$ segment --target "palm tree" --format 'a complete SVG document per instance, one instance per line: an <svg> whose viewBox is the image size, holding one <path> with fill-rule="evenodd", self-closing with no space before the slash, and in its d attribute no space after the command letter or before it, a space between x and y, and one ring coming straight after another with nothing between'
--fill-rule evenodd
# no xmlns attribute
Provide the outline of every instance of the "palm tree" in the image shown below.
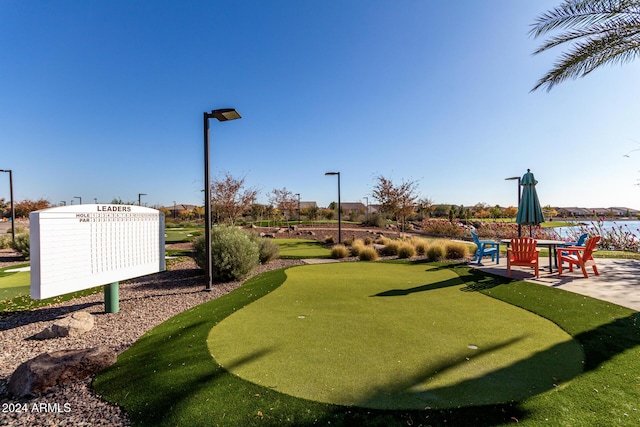
<svg viewBox="0 0 640 427"><path fill-rule="evenodd" d="M557 84L571 78L583 77L604 64L625 63L630 61L640 54L640 0L565 0L561 5L539 16L533 25L530 34L536 38L555 30L564 30L560 34L550 38L533 53L538 54L559 45L573 43L570 49L559 57L551 71L538 81L532 91L545 87L548 91Z"/></svg>

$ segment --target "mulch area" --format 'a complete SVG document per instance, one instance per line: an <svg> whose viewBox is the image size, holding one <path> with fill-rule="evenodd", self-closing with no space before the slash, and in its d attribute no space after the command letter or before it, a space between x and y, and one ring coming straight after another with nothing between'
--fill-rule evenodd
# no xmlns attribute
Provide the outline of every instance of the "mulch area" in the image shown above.
<svg viewBox="0 0 640 427"><path fill-rule="evenodd" d="M323 224L318 226L306 225L302 227L252 227L250 230L260 233L263 233L271 237L280 238L302 238L316 240L324 243L328 237L332 237L334 242L338 242L338 229L337 225L331 225ZM403 235L415 235L418 233L401 233L396 230L354 225L349 224L348 226L343 226L341 232L342 242L348 239L357 238L363 239L369 237L374 239L379 236L385 236L390 238L394 238Z"/></svg>
<svg viewBox="0 0 640 427"><path fill-rule="evenodd" d="M14 265L28 263L29 261L24 259L24 257L11 249L0 249L0 268L8 267Z"/></svg>

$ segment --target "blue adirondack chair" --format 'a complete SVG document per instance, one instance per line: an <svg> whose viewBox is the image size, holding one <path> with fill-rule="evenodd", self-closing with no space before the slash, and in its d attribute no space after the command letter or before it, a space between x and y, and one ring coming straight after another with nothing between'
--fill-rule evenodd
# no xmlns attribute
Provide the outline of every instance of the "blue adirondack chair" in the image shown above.
<svg viewBox="0 0 640 427"><path fill-rule="evenodd" d="M559 245L558 246L558 250L561 250L562 247L571 246L584 246L587 236L588 238L588 233L583 233L576 242L566 242L565 244ZM561 252L562 256L564 256L568 255L568 252ZM564 260L563 263L564 265Z"/></svg>
<svg viewBox="0 0 640 427"><path fill-rule="evenodd" d="M583 233L585 234L580 235L578 240L575 242L566 242L565 244L561 245L559 245L559 247L570 246L583 246L587 237L588 237L588 233Z"/></svg>
<svg viewBox="0 0 640 427"><path fill-rule="evenodd" d="M498 242L486 240L480 240L475 232L471 232L475 245L476 243L477 249L473 261L477 260L477 264L480 265L482 260L484 256L490 255L492 260L499 264L499 248L500 244Z"/></svg>

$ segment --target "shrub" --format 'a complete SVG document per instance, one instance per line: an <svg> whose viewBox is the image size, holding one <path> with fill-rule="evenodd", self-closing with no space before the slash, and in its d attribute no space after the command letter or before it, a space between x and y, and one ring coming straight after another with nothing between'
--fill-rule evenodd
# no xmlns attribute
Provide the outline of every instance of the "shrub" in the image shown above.
<svg viewBox="0 0 640 427"><path fill-rule="evenodd" d="M331 254L332 258L337 259L345 258L349 255L349 251L347 247L343 244L339 244L332 247Z"/></svg>
<svg viewBox="0 0 640 427"><path fill-rule="evenodd" d="M258 244L252 240L248 233L235 227L223 226L213 228L211 236L212 243L211 246L212 268L211 274L214 281L225 282L241 279L247 277L253 269L259 262L259 251ZM195 260L199 267L205 269L206 261L205 241L204 237L199 237L194 240Z"/></svg>
<svg viewBox="0 0 640 427"><path fill-rule="evenodd" d="M362 249L366 248L365 247L364 241L361 239L354 239L351 244L351 252L352 256L358 256Z"/></svg>
<svg viewBox="0 0 640 427"><path fill-rule="evenodd" d="M446 259L452 259L450 260L458 259L462 259L466 257L468 253L467 245L461 242L456 242L450 241L445 244L445 249Z"/></svg>
<svg viewBox="0 0 640 427"><path fill-rule="evenodd" d="M423 230L427 233L436 235L453 236L463 236L468 234L466 229L462 223L456 222L452 222L448 220L444 219L426 219L421 222L421 226Z"/></svg>
<svg viewBox="0 0 640 427"><path fill-rule="evenodd" d="M333 236L326 235L324 239L325 243L330 244L336 243L335 242L335 240Z"/></svg>
<svg viewBox="0 0 640 427"><path fill-rule="evenodd" d="M375 249L375 248L368 246L366 246L361 249L359 253L359 259L363 261L373 261L378 259L379 257L378 253Z"/></svg>
<svg viewBox="0 0 640 427"><path fill-rule="evenodd" d="M421 256L424 255L429 244L428 240L421 238L414 238L410 240L416 250L416 254Z"/></svg>
<svg viewBox="0 0 640 427"><path fill-rule="evenodd" d="M400 242L387 239L385 239L389 242L381 249L381 254L384 256L393 256L398 255L398 251L401 244Z"/></svg>
<svg viewBox="0 0 640 427"><path fill-rule="evenodd" d="M440 261L444 259L445 255L445 250L442 244L437 242L429 245L426 250L425 255L429 261Z"/></svg>
<svg viewBox="0 0 640 427"><path fill-rule="evenodd" d="M383 236L379 236L375 241L375 243L383 245L386 245L392 240L388 238Z"/></svg>
<svg viewBox="0 0 640 427"><path fill-rule="evenodd" d="M259 254L259 261L261 264L265 264L273 260L278 258L280 250L279 246L268 239L260 237L257 233L250 233L251 240L255 242L258 246Z"/></svg>
<svg viewBox="0 0 640 427"><path fill-rule="evenodd" d="M370 245L374 242L372 238L370 237L366 237L364 240L364 244L368 246L369 245Z"/></svg>
<svg viewBox="0 0 640 427"><path fill-rule="evenodd" d="M378 213L373 213L368 215L368 219L364 222L365 225L369 225L374 227L383 228L384 228L386 224L386 220L384 216Z"/></svg>
<svg viewBox="0 0 640 427"><path fill-rule="evenodd" d="M10 243L12 240L11 236L7 235L0 235L0 249L6 249L10 247Z"/></svg>
<svg viewBox="0 0 640 427"><path fill-rule="evenodd" d="M399 245L398 250L398 257L401 258L410 258L416 255L416 251L414 247L411 243L407 242L404 242Z"/></svg>
<svg viewBox="0 0 640 427"><path fill-rule="evenodd" d="M30 233L22 233L20 234L16 234L15 238L15 242L10 240L9 246L17 252L24 256L25 258L29 258L30 254Z"/></svg>

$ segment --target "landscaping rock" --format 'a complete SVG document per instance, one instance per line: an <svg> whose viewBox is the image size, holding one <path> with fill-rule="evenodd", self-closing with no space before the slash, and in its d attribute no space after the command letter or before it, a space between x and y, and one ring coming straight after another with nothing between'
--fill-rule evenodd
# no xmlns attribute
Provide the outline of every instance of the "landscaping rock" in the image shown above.
<svg viewBox="0 0 640 427"><path fill-rule="evenodd" d="M42 354L19 365L9 379L7 387L9 392L18 397L41 394L55 386L65 384L86 378L115 363L117 359L116 353L104 345L87 349L63 350Z"/></svg>
<svg viewBox="0 0 640 427"><path fill-rule="evenodd" d="M51 338L72 336L72 337L81 335L91 330L94 326L94 316L89 313L80 311L82 312L75 312L70 315L55 321L52 325L35 335L35 339L47 339Z"/></svg>

